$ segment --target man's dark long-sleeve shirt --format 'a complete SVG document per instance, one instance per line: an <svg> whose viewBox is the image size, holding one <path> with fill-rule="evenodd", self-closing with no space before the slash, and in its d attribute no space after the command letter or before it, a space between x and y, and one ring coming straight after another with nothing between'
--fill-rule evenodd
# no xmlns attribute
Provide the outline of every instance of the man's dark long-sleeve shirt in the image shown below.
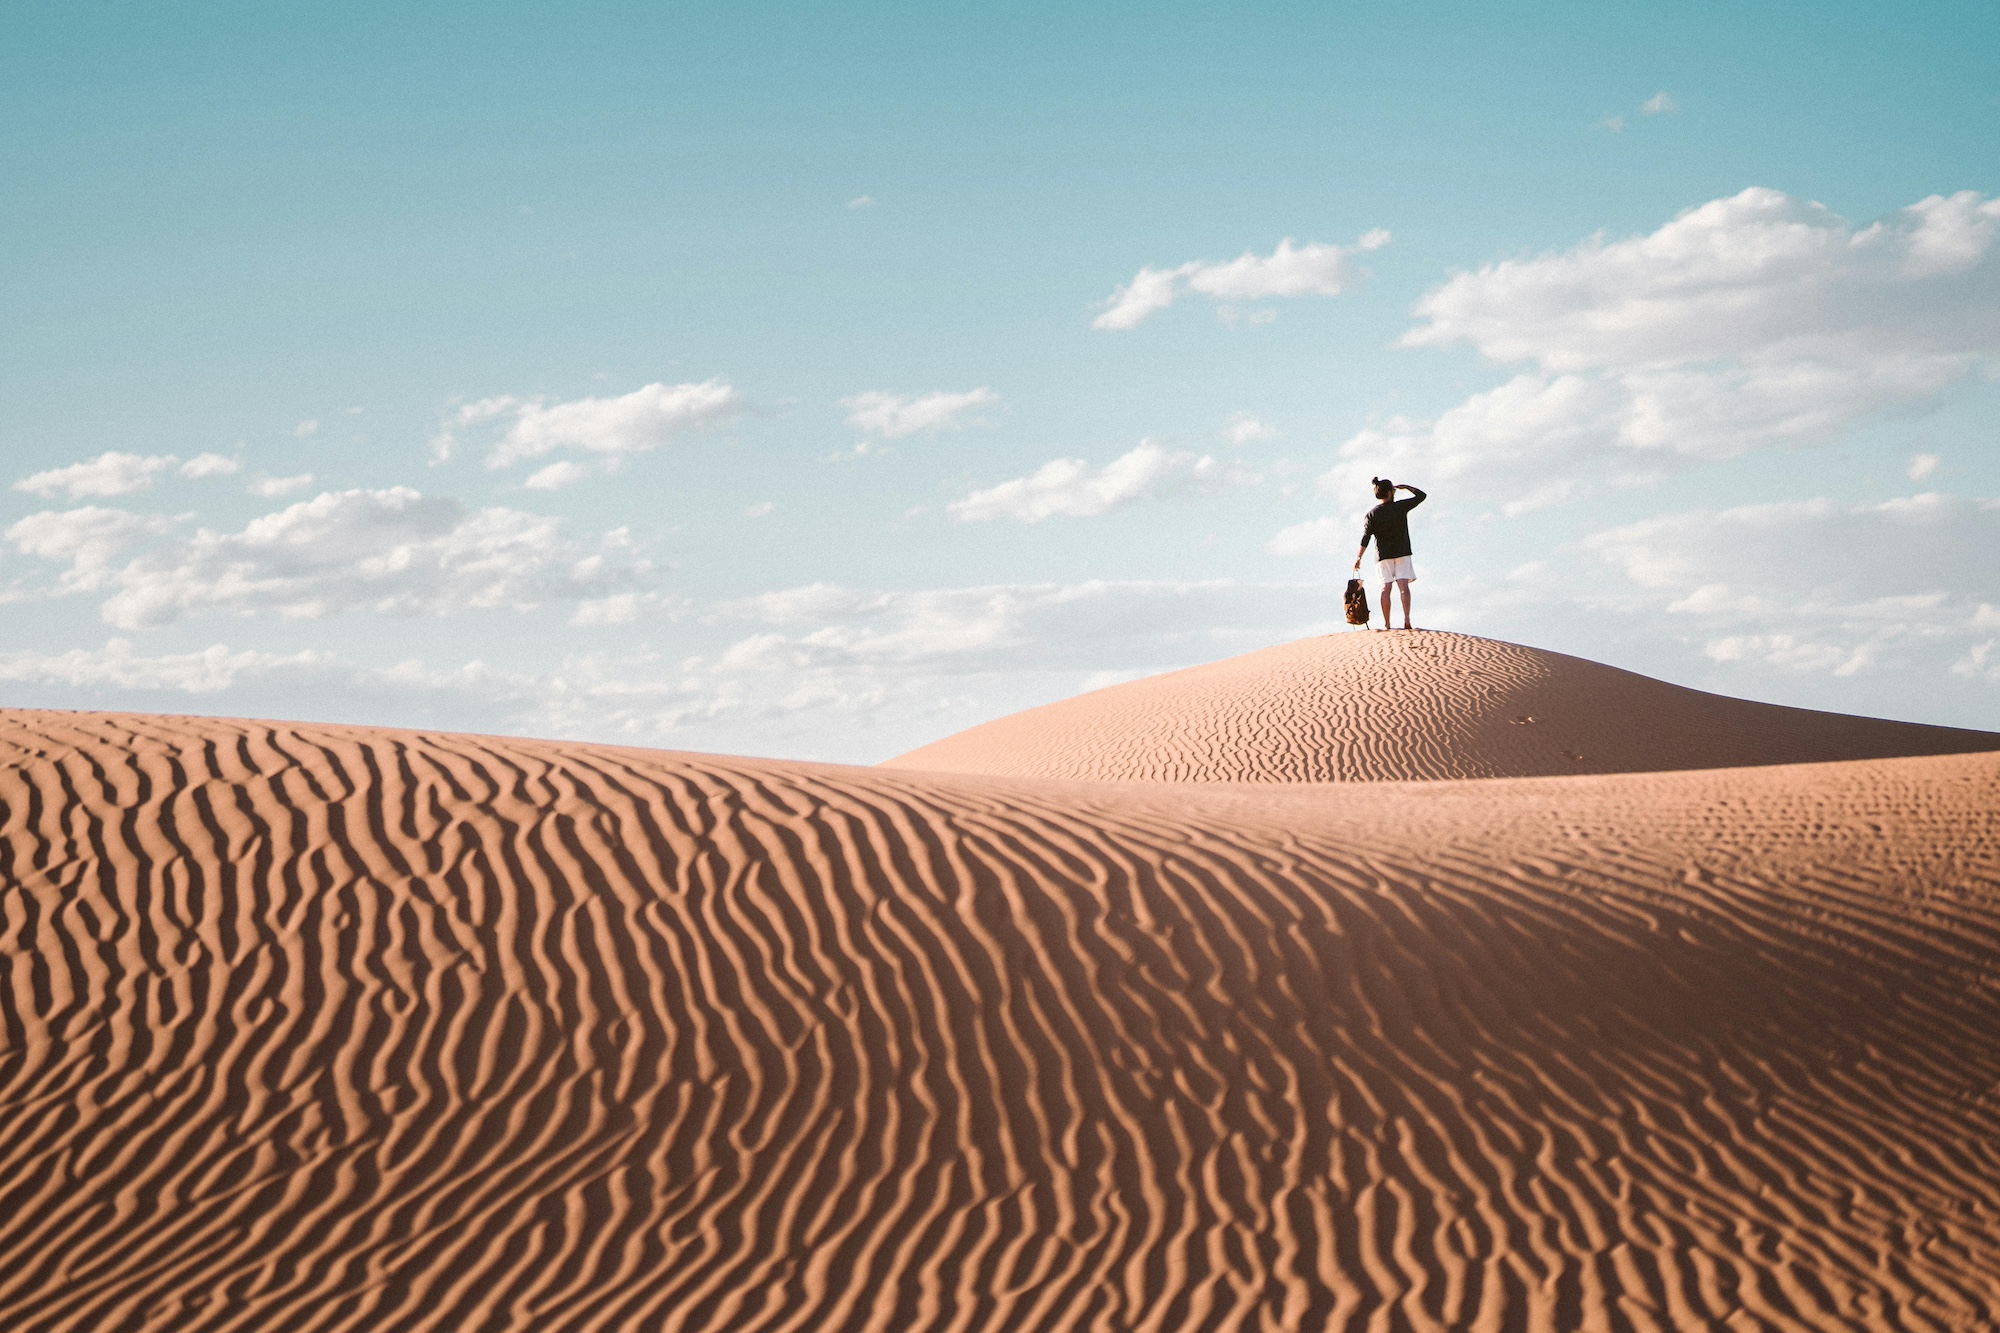
<svg viewBox="0 0 2000 1333"><path fill-rule="evenodd" d="M1372 537L1376 545L1378 561L1412 555L1407 516L1408 511L1425 501L1426 493L1412 485L1410 499L1386 501L1373 508L1367 516L1361 547L1364 551Z"/></svg>

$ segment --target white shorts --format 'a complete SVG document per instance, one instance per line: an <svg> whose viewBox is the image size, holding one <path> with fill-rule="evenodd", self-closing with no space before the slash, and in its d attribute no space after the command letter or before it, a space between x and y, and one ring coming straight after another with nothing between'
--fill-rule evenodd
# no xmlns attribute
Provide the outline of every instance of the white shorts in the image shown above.
<svg viewBox="0 0 2000 1333"><path fill-rule="evenodd" d="M1384 585L1399 581L1414 581L1416 577L1412 556L1401 556L1378 561L1378 576Z"/></svg>

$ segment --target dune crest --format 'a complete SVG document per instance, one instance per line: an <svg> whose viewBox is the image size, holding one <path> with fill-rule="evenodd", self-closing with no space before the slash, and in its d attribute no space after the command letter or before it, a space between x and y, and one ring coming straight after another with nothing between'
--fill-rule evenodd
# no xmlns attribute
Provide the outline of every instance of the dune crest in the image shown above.
<svg viewBox="0 0 2000 1333"><path fill-rule="evenodd" d="M1093 692L988 722L889 760L887 768L1104 781L1288 783L1381 780L1423 780L1644 772L1913 756L2000 750L2000 734L1816 712L1707 694L1563 654L1459 634L1424 630L1416 633L1348 632L1305 640Z"/></svg>
<svg viewBox="0 0 2000 1333"><path fill-rule="evenodd" d="M2000 754L1508 782L1199 788L962 777L353 728L130 716L0 712L0 1325L10 1329L1561 1329L1985 1327L2000 1310Z"/></svg>

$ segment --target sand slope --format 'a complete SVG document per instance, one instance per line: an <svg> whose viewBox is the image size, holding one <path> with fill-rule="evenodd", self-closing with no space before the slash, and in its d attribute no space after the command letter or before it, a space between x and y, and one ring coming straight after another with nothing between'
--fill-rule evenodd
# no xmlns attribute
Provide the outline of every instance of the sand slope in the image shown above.
<svg viewBox="0 0 2000 1333"><path fill-rule="evenodd" d="M2000 755L1522 781L1291 788L1102 786L852 769L380 730L9 711L0 726L0 1328L23 1329L1438 1329L1991 1327L2000 1301Z"/></svg>
<svg viewBox="0 0 2000 1333"><path fill-rule="evenodd" d="M1314 638L1095 692L986 723L890 760L888 767L1073 779L1173 782L1301 782L1465 778L1657 771L2000 750L2000 734L1876 720L1756 703L1699 692L1566 655L1453 633L1356 632Z"/></svg>

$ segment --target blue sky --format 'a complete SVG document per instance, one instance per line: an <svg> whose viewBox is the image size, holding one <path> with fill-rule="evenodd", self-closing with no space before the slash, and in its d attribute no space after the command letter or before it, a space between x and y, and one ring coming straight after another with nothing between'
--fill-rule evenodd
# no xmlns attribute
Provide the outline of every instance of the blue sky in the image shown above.
<svg viewBox="0 0 2000 1333"><path fill-rule="evenodd" d="M1419 622L1543 645L1735 695L1963 725L2000 726L2000 232L1998 18L1991 6L1370 7L686 6L250 6L0 6L0 486L0 695L7 703L375 721L869 762L986 717L1111 681L1330 630L1368 475L1389 469L1433 492L1417 520ZM1171 302L1118 305L1150 280Z"/></svg>

